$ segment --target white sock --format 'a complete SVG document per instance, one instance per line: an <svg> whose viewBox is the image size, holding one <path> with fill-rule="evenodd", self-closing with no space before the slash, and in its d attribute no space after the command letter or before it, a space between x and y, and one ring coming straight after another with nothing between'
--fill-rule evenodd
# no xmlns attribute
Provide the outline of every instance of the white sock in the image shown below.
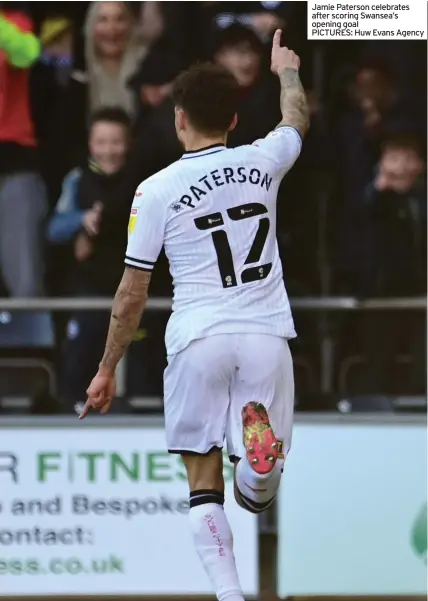
<svg viewBox="0 0 428 601"><path fill-rule="evenodd" d="M232 532L222 505L214 503L206 503L191 508L189 514L191 528L196 548L206 571L209 576L219 601L245 601L239 582L233 551L233 539Z"/></svg>
<svg viewBox="0 0 428 601"><path fill-rule="evenodd" d="M258 474L251 466L245 455L238 463L236 469L236 484L241 494L252 501L259 504L266 504L274 498L279 487L282 471L284 463L284 459L278 458L271 472L267 474Z"/></svg>

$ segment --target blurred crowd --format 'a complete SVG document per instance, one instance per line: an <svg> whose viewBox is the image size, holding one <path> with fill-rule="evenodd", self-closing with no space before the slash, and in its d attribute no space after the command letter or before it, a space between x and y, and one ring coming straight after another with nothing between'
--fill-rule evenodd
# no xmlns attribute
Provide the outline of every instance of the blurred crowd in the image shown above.
<svg viewBox="0 0 428 601"><path fill-rule="evenodd" d="M104 297L114 293L122 273L130 206L137 183L180 157L182 150L175 136L170 84L179 71L197 60L213 60L233 73L243 90L238 126L230 135L229 146L245 145L266 134L280 121L278 81L269 72L269 49L274 29L283 29L283 42L301 55L301 76L308 95L311 112L311 128L296 166L286 177L279 194L278 237L287 287L291 296L407 297L426 294L426 41L309 42L306 38L306 2L143 2L0 2L0 296L23 297L53 296ZM363 328L357 328L373 367L365 382L370 391L385 388L389 371L378 362L392 356L405 338L424 364L423 342L416 342L422 325L412 316L382 320L377 314L365 319ZM68 389L76 384L76 368L89 353L82 382L91 375L104 343L108 315L80 312L69 319L68 330ZM171 297L172 287L166 259L162 256L152 278L151 295ZM355 322L340 327L345 347L355 335Z"/></svg>

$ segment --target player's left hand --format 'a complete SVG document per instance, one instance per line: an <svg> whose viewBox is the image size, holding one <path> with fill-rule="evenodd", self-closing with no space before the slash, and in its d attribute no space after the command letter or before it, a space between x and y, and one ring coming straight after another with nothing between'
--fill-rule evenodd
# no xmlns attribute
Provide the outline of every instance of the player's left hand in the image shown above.
<svg viewBox="0 0 428 601"><path fill-rule="evenodd" d="M281 47L281 42L282 30L277 29L274 35L272 44L271 61L271 71L275 74L280 75L282 71L288 68L298 71L300 66L300 59L294 52L286 47Z"/></svg>
<svg viewBox="0 0 428 601"><path fill-rule="evenodd" d="M93 379L87 391L88 398L79 417L79 420L85 418L91 409L99 409L101 414L107 413L110 408L113 399L116 393L116 381L114 373L103 373L100 369Z"/></svg>

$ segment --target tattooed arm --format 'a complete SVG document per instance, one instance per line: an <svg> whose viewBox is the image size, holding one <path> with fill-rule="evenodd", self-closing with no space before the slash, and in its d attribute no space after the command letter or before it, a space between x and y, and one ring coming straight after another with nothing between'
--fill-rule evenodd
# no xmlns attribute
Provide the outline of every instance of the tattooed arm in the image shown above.
<svg viewBox="0 0 428 601"><path fill-rule="evenodd" d="M100 364L100 372L104 374L113 374L127 347L132 340L140 323L141 317L147 301L151 272L137 269L130 267L126 267L122 279L115 296L111 317L105 352Z"/></svg>
<svg viewBox="0 0 428 601"><path fill-rule="evenodd" d="M141 316L146 304L151 273L130 267L126 267L115 297L110 323L105 352L96 375L87 390L88 398L78 419L84 419L91 409L100 409L101 413L107 413L116 394L115 371L117 365L122 358L127 347L132 340L140 322Z"/></svg>
<svg viewBox="0 0 428 601"><path fill-rule="evenodd" d="M292 68L286 67L279 75L281 86L281 105L282 119L278 126L290 126L297 130L302 138L303 138L307 131L309 126L309 112L305 93L297 70Z"/></svg>
<svg viewBox="0 0 428 601"><path fill-rule="evenodd" d="M116 393L115 370L127 347L131 342L138 327L147 299L151 273L162 248L168 215L168 206L169 198L164 198L149 178L138 187L133 201L128 228L128 242L125 259L125 271L115 296L105 351L97 373L90 384L87 393L88 397L79 419L84 418L91 409L99 409L102 414L107 412Z"/></svg>
<svg viewBox="0 0 428 601"><path fill-rule="evenodd" d="M309 127L309 111L305 92L301 83L299 75L299 71L300 61L298 56L292 51L285 47L280 47L281 30L277 30L273 40L271 62L271 70L278 75L281 86L281 105L282 119L278 126L290 126L297 130L301 137L303 138Z"/></svg>

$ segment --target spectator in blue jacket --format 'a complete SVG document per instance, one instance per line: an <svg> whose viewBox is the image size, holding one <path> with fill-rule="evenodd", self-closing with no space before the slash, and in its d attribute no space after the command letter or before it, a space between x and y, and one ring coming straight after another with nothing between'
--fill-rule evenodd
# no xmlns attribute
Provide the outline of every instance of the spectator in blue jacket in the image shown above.
<svg viewBox="0 0 428 601"><path fill-rule="evenodd" d="M63 190L53 215L48 225L48 239L53 244L71 246L74 257L74 264L70 284L72 294L76 296L113 296L121 278L127 239L127 225L136 182L127 169L126 159L130 145L130 119L121 108L105 108L97 110L92 116L89 137L90 160L86 167L73 169L64 179ZM109 313L104 311L80 311L72 315L68 323L61 377L62 398L68 409L84 399L87 384L101 357L109 323Z"/></svg>
<svg viewBox="0 0 428 601"><path fill-rule="evenodd" d="M90 158L87 167L73 169L64 179L62 192L52 217L48 225L48 241L54 244L72 245L74 257L74 268L71 277L71 289L74 294L96 296L113 294L123 272L123 257L126 244L126 228L131 203L136 184L126 171L126 159L130 145L130 121L124 110L117 108L104 108L94 113L91 121L89 139Z"/></svg>

